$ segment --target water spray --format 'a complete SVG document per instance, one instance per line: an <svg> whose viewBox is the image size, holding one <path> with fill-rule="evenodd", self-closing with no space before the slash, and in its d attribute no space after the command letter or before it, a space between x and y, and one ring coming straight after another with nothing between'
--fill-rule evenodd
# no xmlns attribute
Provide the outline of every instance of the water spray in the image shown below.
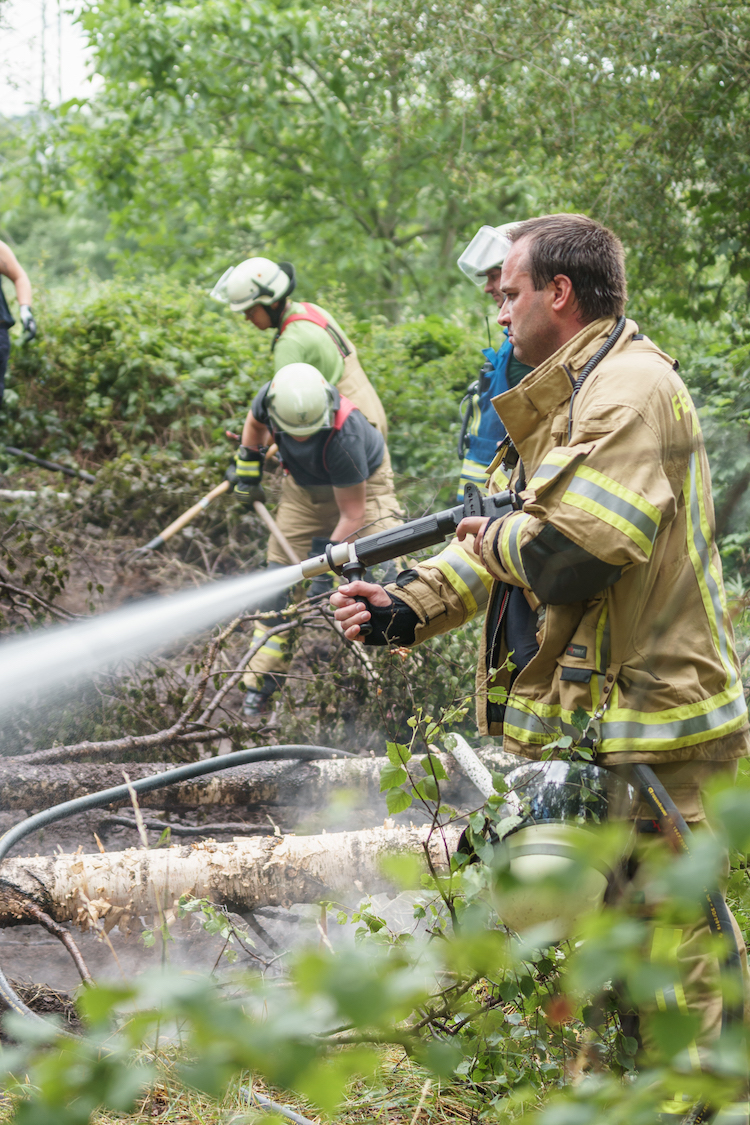
<svg viewBox="0 0 750 1125"><path fill-rule="evenodd" d="M303 578L299 565L228 579L167 597L151 598L87 620L44 630L29 636L5 642L0 648L0 682L3 690L0 699L0 713L36 693L41 684L47 690L109 668L123 660L145 656L184 637L198 633L251 607L255 609L298 583Z"/></svg>
<svg viewBox="0 0 750 1125"><path fill-rule="evenodd" d="M10 640L0 647L0 683L4 688L0 710L17 704L35 693L40 683L49 689L115 665L122 660L142 657L183 637L195 634L251 606L256 608L304 579L331 571L350 580L363 576L366 568L438 544L454 533L464 516L499 517L512 510L509 491L483 498L476 486L467 485L463 504L348 543L328 545L326 553L285 568L228 579L167 597L150 599L74 624L51 628L27 638Z"/></svg>

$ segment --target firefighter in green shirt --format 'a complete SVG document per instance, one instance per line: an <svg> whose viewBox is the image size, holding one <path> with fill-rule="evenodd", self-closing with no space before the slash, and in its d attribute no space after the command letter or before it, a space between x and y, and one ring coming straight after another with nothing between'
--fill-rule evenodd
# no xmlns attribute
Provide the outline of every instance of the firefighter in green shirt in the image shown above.
<svg viewBox="0 0 750 1125"><path fill-rule="evenodd" d="M387 421L380 399L361 366L354 346L330 314L318 305L290 300L296 284L294 267L288 262L276 263L262 256L246 260L226 271L212 292L212 296L229 304L232 311L241 313L261 331L275 330L272 349L275 372L293 363L305 363L314 366L340 394L352 401L369 422L387 438Z"/></svg>

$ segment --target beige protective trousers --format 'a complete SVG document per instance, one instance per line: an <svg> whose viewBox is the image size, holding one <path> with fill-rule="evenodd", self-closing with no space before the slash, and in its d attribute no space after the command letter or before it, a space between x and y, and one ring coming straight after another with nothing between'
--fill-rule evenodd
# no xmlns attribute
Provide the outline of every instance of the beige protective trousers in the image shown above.
<svg viewBox="0 0 750 1125"><path fill-rule="evenodd" d="M704 917L686 922L680 918L667 924L655 917L659 904L649 900L647 887L649 870L661 849L669 847L663 837L656 835L640 835L636 847L639 867L627 891L633 912L652 919L647 946L643 951L644 960L674 966L674 983L655 993L652 1003L638 1003L638 1028L645 1062L658 1057L659 1051L652 1024L654 1014L673 1010L697 1016L700 1022L694 1040L687 1048L690 1071L702 1072L706 1049L712 1046L720 1034L722 1021L722 976L716 950L716 938ZM684 818L695 837L709 831L700 792L717 773L736 774L737 762L692 761L651 766ZM678 1088L660 1108L663 1121L679 1120L689 1112L695 1098ZM745 942L737 922L732 915L733 928L741 959L746 1027L750 1016L750 979ZM653 812L644 804L637 810L637 816L646 820L653 819ZM746 1094L742 1089L737 1094L737 1103L744 1102Z"/></svg>
<svg viewBox="0 0 750 1125"><path fill-rule="evenodd" d="M313 536L329 537L338 522L340 513L331 487L303 488L294 481L291 476L286 476L283 482L279 506L275 514L276 522L301 560L310 556ZM367 481L365 520L357 537L388 529L401 523L403 514L396 497L389 453L386 446L382 464ZM245 677L245 687L262 687L263 674L284 673L293 655L288 640L288 634L283 633L269 637L248 664L248 673ZM288 566L290 560L272 535L269 540L267 562ZM252 641L258 641L273 625L268 623L257 623Z"/></svg>

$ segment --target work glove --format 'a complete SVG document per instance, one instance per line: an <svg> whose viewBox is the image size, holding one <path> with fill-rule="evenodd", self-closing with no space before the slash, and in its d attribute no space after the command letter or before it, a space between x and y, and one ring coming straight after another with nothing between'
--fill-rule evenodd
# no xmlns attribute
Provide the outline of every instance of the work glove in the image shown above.
<svg viewBox="0 0 750 1125"><path fill-rule="evenodd" d="M306 595L310 598L329 593L333 587L333 575L330 571L313 578ZM324 554L329 543L333 546L338 542L323 536L317 536L312 538L310 556L312 558Z"/></svg>
<svg viewBox="0 0 750 1125"><path fill-rule="evenodd" d="M20 317L24 330L24 341L29 342L35 338L37 333L37 328L31 307L27 305L20 305Z"/></svg>
<svg viewBox="0 0 750 1125"><path fill-rule="evenodd" d="M257 502L265 502L265 494L261 486L264 458L259 451L250 449L244 445L240 445L235 458L228 468L224 478L230 482L230 491L234 491L237 496L249 504Z"/></svg>

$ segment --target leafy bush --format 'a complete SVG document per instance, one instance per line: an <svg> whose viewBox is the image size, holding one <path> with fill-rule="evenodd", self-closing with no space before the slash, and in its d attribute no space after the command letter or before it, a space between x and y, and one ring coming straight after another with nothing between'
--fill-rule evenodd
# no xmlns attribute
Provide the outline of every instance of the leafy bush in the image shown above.
<svg viewBox="0 0 750 1125"><path fill-rule="evenodd" d="M35 345L14 346L4 408L6 442L51 457L76 457L81 463L94 465L125 455L135 458L157 454L214 464L225 459L229 451L224 429L239 429L256 390L271 376L270 333L262 334L220 307L197 288L186 289L173 283L144 283L136 287L116 280L104 283L81 304L67 304L58 310L39 301L41 333ZM390 445L396 471L403 476L434 480L433 490L449 498L459 468L453 445L458 427L457 404L477 364L478 348L470 333L436 315L394 328L379 322L363 322L351 329L364 366L382 398L391 424ZM423 507L432 503L432 495L420 494L416 502Z"/></svg>

